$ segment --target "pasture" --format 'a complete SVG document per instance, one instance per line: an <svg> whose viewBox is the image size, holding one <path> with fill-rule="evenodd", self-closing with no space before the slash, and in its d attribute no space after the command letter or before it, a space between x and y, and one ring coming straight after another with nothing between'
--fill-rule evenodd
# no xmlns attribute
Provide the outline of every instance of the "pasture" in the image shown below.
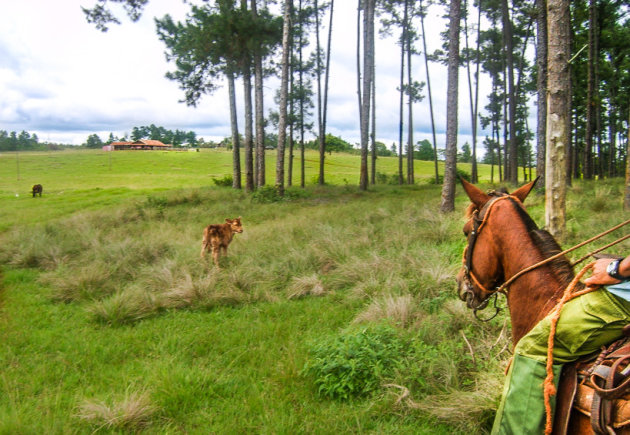
<svg viewBox="0 0 630 435"><path fill-rule="evenodd" d="M357 190L359 156L328 155L327 187L313 186L317 155L308 153L307 189L289 189L289 199L275 202L266 197L214 186L212 180L231 173L230 153L215 151L194 153L67 151L19 155L20 180L15 154L0 155L0 337L0 434L29 433L467 433L487 432L500 392L502 371L509 357L509 329L504 312L488 323L479 323L456 297L454 276L461 263L464 195L458 194L456 213L444 216L437 213L441 188L421 181L413 186L378 185L363 193ZM622 179L577 184L571 189L568 206L569 247L625 219L621 206ZM220 271L198 258L204 226L242 215L244 232L235 236ZM533 218L543 225L543 196L532 194L526 203ZM397 160L379 158L378 172L394 174ZM432 178L432 163L416 162L420 180ZM44 184L44 197L32 198L28 193L35 182ZM268 182L273 183L275 164L268 153ZM482 178L488 179L489 168L481 167ZM575 259L590 249L576 251Z"/></svg>

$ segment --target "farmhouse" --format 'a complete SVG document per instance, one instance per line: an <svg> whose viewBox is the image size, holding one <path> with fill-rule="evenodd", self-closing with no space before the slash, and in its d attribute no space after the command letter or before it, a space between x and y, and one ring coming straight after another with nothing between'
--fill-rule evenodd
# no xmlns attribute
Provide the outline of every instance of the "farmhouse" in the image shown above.
<svg viewBox="0 0 630 435"><path fill-rule="evenodd" d="M128 150L167 150L171 148L171 145L167 145L157 140L146 140L145 139L132 142L112 142L111 144L103 146L102 149L105 151Z"/></svg>

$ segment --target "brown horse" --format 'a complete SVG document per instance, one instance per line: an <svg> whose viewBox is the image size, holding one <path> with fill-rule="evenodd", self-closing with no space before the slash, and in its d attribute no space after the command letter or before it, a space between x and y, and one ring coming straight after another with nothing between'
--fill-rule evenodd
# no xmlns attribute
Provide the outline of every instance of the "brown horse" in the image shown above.
<svg viewBox="0 0 630 435"><path fill-rule="evenodd" d="M32 194L35 198L38 193L41 198L43 190L43 186L40 184L34 184L32 188Z"/></svg>
<svg viewBox="0 0 630 435"><path fill-rule="evenodd" d="M490 297L496 294L498 289L506 295L512 324L512 338L514 345L554 308L575 275L570 262L563 256L519 276L509 286L509 292L500 286L525 269L561 252L560 246L548 232L539 229L524 208L523 203L537 180L524 185L511 194L496 192L486 193L468 182L461 180L465 191L472 202L467 211L468 220L463 229L468 241L464 254L464 263L457 277L459 297L471 308L476 311L485 308ZM592 433L590 420L582 414L573 411L570 425L568 433ZM560 383L556 423L562 420L559 414L562 407L560 401L563 388L564 374ZM581 400L582 391L579 387L575 401ZM565 433L566 427L560 431L554 426L554 433ZM582 283L577 283L577 291L585 287Z"/></svg>

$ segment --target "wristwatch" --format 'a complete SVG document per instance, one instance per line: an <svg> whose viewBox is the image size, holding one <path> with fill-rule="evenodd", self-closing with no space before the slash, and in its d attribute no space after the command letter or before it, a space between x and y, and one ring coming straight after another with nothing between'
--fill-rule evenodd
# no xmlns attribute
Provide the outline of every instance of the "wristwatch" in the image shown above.
<svg viewBox="0 0 630 435"><path fill-rule="evenodd" d="M619 266L622 260L623 259L616 259L614 260L608 264L606 271L607 271L608 275L615 279L622 281L626 280L629 278L619 274Z"/></svg>

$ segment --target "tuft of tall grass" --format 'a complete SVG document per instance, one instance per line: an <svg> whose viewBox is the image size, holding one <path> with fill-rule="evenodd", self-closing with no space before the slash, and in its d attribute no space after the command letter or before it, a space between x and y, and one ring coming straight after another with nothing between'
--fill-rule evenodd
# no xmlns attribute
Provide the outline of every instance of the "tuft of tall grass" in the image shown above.
<svg viewBox="0 0 630 435"><path fill-rule="evenodd" d="M49 272L41 276L40 281L43 284L51 287L51 296L53 300L64 302L83 301L97 300L110 295L116 291L115 283L112 280L113 272L105 263L97 262L91 265L84 265L76 267L60 267L54 272Z"/></svg>
<svg viewBox="0 0 630 435"><path fill-rule="evenodd" d="M312 274L312 275L293 278L288 289L288 298L291 299L300 298L308 296L323 296L326 292L321 280L317 274Z"/></svg>
<svg viewBox="0 0 630 435"><path fill-rule="evenodd" d="M120 402L109 404L99 400L86 400L78 406L78 411L76 415L79 419L89 422L98 429L103 428L113 430L136 431L141 430L150 425L153 417L158 409L151 401L147 393L142 393L132 392L124 397Z"/></svg>
<svg viewBox="0 0 630 435"><path fill-rule="evenodd" d="M412 295L407 294L399 296L388 295L376 299L362 312L354 319L353 323L377 323L383 321L389 321L403 328L408 326L421 315Z"/></svg>
<svg viewBox="0 0 630 435"><path fill-rule="evenodd" d="M154 296L140 288L134 287L129 287L106 298L94 302L88 306L87 310L94 318L98 322L113 326L119 326L136 322L151 316L157 312L159 307L156 302Z"/></svg>

